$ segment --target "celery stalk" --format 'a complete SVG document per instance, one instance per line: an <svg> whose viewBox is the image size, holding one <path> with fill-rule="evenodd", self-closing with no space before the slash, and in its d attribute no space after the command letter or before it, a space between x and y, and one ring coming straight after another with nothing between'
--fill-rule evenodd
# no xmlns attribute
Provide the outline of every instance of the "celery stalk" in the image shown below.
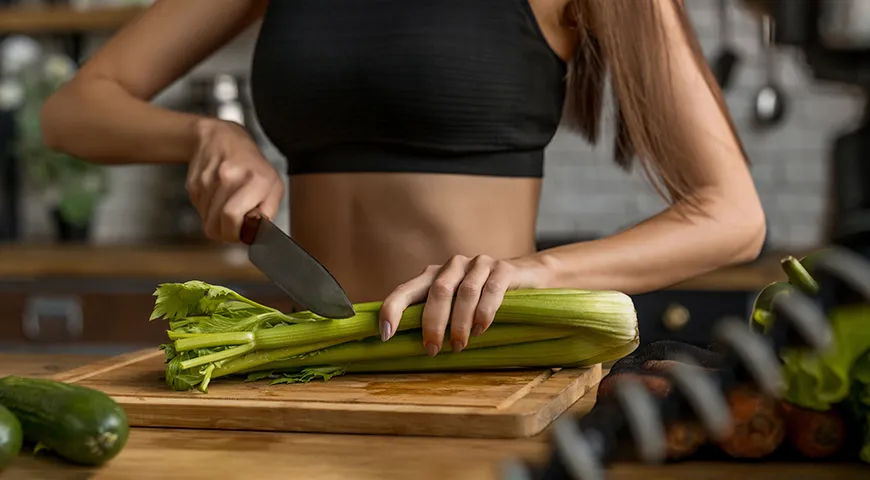
<svg viewBox="0 0 870 480"><path fill-rule="evenodd" d="M287 355L288 351L283 348L283 359L263 362L258 362L252 358L263 359L276 350L252 353L224 364L215 370L213 377L223 376L234 373L248 373L259 370L291 370L295 368L326 365L340 365L356 361L404 357L427 354L420 330L398 334L387 342L383 342L378 338L367 338L363 340L342 343L334 347L316 351L312 351L310 355ZM479 348L562 338L576 334L572 329L562 328L545 328L523 325L493 325L486 333L478 337L471 337L465 350ZM453 349L446 341L442 353L449 353Z"/></svg>
<svg viewBox="0 0 870 480"><path fill-rule="evenodd" d="M592 338L581 334L565 338L489 347L464 351L459 354L438 355L434 357L419 355L407 357L400 360L390 359L369 360L350 363L345 369L349 373L413 372L516 368L557 367L582 364L591 359L607 358L607 360L616 359L602 355L615 349L613 345L604 345Z"/></svg>
<svg viewBox="0 0 870 480"><path fill-rule="evenodd" d="M274 382L287 383L330 377L346 372L461 370L568 366L611 360L627 354L636 347L638 335L636 313L631 298L621 292L554 289L508 291L495 315L495 322L483 335L471 338L462 353L452 353L448 334L442 352L433 358L427 356L422 341L422 303L410 306L403 313L396 335L385 343L379 339L379 312L381 301L355 305L356 316L347 319L329 320L308 312L286 314L246 299L226 288L194 281L183 284L166 284L159 286L152 319L163 318L170 322L169 343L162 346L166 353L166 382L175 390L198 388L205 391L214 379L239 374L263 378L274 372L288 372Z"/></svg>

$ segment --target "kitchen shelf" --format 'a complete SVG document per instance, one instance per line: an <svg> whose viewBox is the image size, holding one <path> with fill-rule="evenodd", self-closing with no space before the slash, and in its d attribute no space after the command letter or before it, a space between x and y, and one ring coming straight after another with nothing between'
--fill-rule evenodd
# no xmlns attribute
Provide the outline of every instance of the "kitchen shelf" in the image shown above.
<svg viewBox="0 0 870 480"><path fill-rule="evenodd" d="M80 33L117 30L146 9L141 7L94 8L85 10L57 6L55 7L8 7L0 8L0 34L47 34Z"/></svg>
<svg viewBox="0 0 870 480"><path fill-rule="evenodd" d="M111 246L79 245L37 245L9 244L0 246L0 281L20 279L137 279L151 281L168 281L172 279L219 279L224 282L267 283L267 278L248 261L245 250L239 247L230 248L214 244L195 246L157 245L117 245ZM750 264L720 269L674 286L668 290L732 291L756 291L772 282L785 279L779 261L785 254L769 254Z"/></svg>
<svg viewBox="0 0 870 480"><path fill-rule="evenodd" d="M246 281L261 282L267 279L248 261L245 249L220 246L215 244L198 246L136 245L100 246L92 245L0 245L0 279L43 278L111 278L145 279L163 281L167 279L221 279L225 281Z"/></svg>

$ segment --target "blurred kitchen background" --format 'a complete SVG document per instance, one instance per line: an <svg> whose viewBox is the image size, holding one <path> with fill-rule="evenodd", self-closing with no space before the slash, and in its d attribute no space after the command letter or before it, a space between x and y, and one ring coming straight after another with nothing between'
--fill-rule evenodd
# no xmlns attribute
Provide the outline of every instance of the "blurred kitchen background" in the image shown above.
<svg viewBox="0 0 870 480"><path fill-rule="evenodd" d="M0 249L0 306L0 348L98 348L119 349L159 337L160 329L135 316L148 309L151 291L157 282L198 278L220 281L254 295L277 295L245 263L244 254L232 249L202 250L182 248L203 241L197 215L186 199L183 167L131 166L95 168L40 147L37 114L40 101L113 33L151 0L21 1L0 0L0 241L17 248ZM862 110L861 96L843 86L814 83L793 51L765 51L759 21L742 9L738 0L689 0L685 3L710 63L721 64L724 52L736 59L731 80L725 87L726 99L752 163L752 173L766 210L769 231L765 252L802 252L824 244L829 188L829 151L834 137L855 122ZM545 181L538 226L540 246L601 237L638 222L665 207L638 172L627 174L614 167L609 141L594 148L570 133L560 131L547 151ZM155 102L175 109L199 112L242 121L252 132L266 154L283 173L285 162L260 131L248 97L247 76L257 32L254 26L158 96ZM676 304L694 318L732 313L743 315L755 287L686 289L638 299L639 315L658 318ZM773 79L779 84L785 115L758 123L770 100L758 92ZM166 278L154 263L162 260L181 278ZM169 250L204 271L181 267ZM162 249L163 256L149 257L137 249ZM101 316L116 315L119 308L129 319L102 320ZM697 313L698 305L715 304L721 309ZM90 263L88 274L78 274L76 267ZM286 214L278 224L287 228Z"/></svg>

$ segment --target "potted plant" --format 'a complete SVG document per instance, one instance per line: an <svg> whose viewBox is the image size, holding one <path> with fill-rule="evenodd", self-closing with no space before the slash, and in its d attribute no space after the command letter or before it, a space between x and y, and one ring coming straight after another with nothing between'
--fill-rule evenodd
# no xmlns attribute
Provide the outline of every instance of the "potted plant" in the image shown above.
<svg viewBox="0 0 870 480"><path fill-rule="evenodd" d="M18 113L18 133L17 152L33 185L43 191L56 227L57 238L63 242L79 242L88 240L95 211L106 190L105 167L48 148L43 141L40 119L40 111L45 101L54 91L71 78L75 70L74 63L67 57L59 55L48 55L44 61L23 73L25 100Z"/></svg>

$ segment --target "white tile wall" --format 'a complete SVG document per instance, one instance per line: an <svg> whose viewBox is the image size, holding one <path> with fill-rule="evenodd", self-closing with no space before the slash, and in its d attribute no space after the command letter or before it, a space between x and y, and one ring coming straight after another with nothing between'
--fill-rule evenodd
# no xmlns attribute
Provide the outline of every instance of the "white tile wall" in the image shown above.
<svg viewBox="0 0 870 480"><path fill-rule="evenodd" d="M810 81L806 71L790 52L781 56L780 75L787 92L790 109L785 124L771 132L753 132L750 123L752 97L764 80L763 62L759 50L758 26L748 15L732 6L734 44L743 57L733 87L727 94L727 103L753 163L752 171L767 213L770 244L783 247L809 246L821 241L827 182L826 154L831 137L855 119L860 111L859 97L839 86L817 85ZM594 149L578 137L560 131L547 151L545 186L538 228L541 235L562 235L574 233L608 234L662 210L663 204L637 173L625 174L612 165L609 141ZM101 207L96 232L97 242L123 242L149 239L160 235L161 199L148 193L163 180L159 167L114 167L112 192ZM256 31L250 31L195 69L195 74L227 71L244 73L248 70ZM706 54L711 58L718 50L718 22L715 0L690 0L686 4ZM28 233L32 239L47 236L48 225L38 202L29 202ZM183 80L164 93L158 101L170 105L183 97Z"/></svg>

